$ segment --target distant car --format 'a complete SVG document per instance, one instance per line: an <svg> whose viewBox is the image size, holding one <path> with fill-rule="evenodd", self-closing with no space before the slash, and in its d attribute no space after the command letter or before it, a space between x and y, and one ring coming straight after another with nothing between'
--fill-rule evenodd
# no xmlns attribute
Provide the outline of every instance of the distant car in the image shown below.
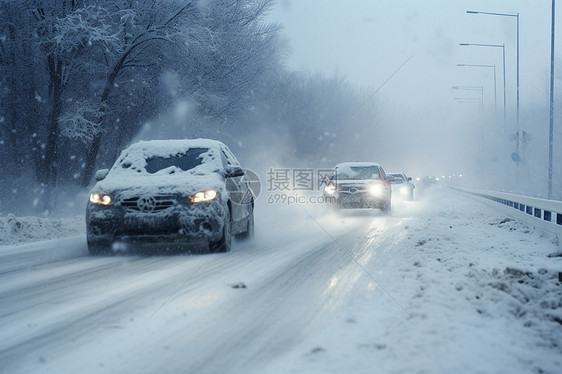
<svg viewBox="0 0 562 374"><path fill-rule="evenodd" d="M386 176L388 176L390 180L393 192L394 193L404 199L411 201L414 197L414 193L415 185L411 182L412 178L407 176L403 173L390 173Z"/></svg>
<svg viewBox="0 0 562 374"><path fill-rule="evenodd" d="M419 183L420 185L420 187L428 188L434 186L438 184L440 179L439 177L431 176L425 176L423 177L422 177Z"/></svg>
<svg viewBox="0 0 562 374"><path fill-rule="evenodd" d="M335 197L337 206L343 208L378 208L385 212L391 210L391 186L382 167L379 164L370 162L348 162L337 164L332 175L324 190L325 197Z"/></svg>
<svg viewBox="0 0 562 374"><path fill-rule="evenodd" d="M235 236L240 238L252 235L254 230L254 196L249 184L245 180L245 172L229 149L221 142L205 139L188 140L156 140L139 142L124 150L111 169L99 170L96 174L97 183L91 191L86 213L88 250L92 254L110 253L114 243L135 244L150 243L154 246L180 249L193 242L205 242L211 252L228 252L231 248L231 237Z"/></svg>

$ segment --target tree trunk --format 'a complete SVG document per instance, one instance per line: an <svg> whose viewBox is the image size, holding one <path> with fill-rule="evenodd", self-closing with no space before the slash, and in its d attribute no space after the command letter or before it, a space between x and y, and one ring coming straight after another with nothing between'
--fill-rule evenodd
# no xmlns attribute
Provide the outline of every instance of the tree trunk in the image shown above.
<svg viewBox="0 0 562 374"><path fill-rule="evenodd" d="M50 186L55 187L57 182L57 146L60 136L60 131L58 123L62 108L62 63L58 57L51 55L48 58L48 67L50 83L51 104L51 108L49 116L48 129L48 136L44 154L45 158L44 162L45 168L42 181Z"/></svg>
<svg viewBox="0 0 562 374"><path fill-rule="evenodd" d="M102 94L100 100L102 107L102 113L99 119L100 131L93 139L92 145L89 149L85 158L86 163L82 179L82 187L87 187L93 177L98 155L100 150L102 138L106 127L106 113L105 109L108 98L114 86L115 81L123 68L130 55L139 48L154 40L165 40L165 36L159 34L155 31L163 28L171 23L182 13L193 7L193 1L190 1L181 8L159 27L149 28L133 39L132 44L128 47L115 64L108 77Z"/></svg>
<svg viewBox="0 0 562 374"><path fill-rule="evenodd" d="M96 135L91 146L88 150L85 159L85 165L82 182L82 187L87 187L89 184L94 172L96 164L97 156L99 152L102 137L100 132L100 134Z"/></svg>
<svg viewBox="0 0 562 374"><path fill-rule="evenodd" d="M94 173L96 167L97 157L99 153L102 139L105 130L106 116L106 112L105 110L110 92L114 86L115 81L127 58L135 46L133 46L126 51L121 57L113 68L107 79L100 101L102 106L100 111L102 112L98 121L100 125L100 131L95 136L91 146L88 150L85 159L85 166L82 178L81 186L85 188L89 185Z"/></svg>

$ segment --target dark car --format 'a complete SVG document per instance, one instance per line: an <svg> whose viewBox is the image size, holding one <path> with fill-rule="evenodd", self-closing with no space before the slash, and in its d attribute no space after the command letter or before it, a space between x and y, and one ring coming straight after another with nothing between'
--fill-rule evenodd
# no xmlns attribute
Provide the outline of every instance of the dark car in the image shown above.
<svg viewBox="0 0 562 374"><path fill-rule="evenodd" d="M391 186L382 167L379 164L370 162L347 162L336 165L332 175L324 190L324 196L335 197L337 206L341 208L377 208L383 211L391 211Z"/></svg>
<svg viewBox="0 0 562 374"><path fill-rule="evenodd" d="M403 173L389 173L387 176L389 177L395 197L397 196L406 200L412 201L414 197L414 193L415 185L411 182L412 178L407 176Z"/></svg>
<svg viewBox="0 0 562 374"><path fill-rule="evenodd" d="M222 142L205 139L189 140L159 140L139 142L124 150L111 169L100 170L96 174L97 183L91 191L86 215L88 250L93 254L109 253L113 250L132 244L140 246L148 243L153 247L168 249L181 249L203 241L211 252L229 252L233 235L239 238L252 236L254 228L254 196L244 172L236 158Z"/></svg>

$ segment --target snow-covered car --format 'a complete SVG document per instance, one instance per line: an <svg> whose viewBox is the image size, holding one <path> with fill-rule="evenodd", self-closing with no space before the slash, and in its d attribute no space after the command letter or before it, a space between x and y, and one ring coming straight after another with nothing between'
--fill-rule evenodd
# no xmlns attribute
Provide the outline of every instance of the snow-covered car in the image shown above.
<svg viewBox="0 0 562 374"><path fill-rule="evenodd" d="M391 207L391 186L381 165L371 162L347 162L336 165L333 173L324 190L325 197L335 197L337 206L341 208L377 208L383 211L390 211Z"/></svg>
<svg viewBox="0 0 562 374"><path fill-rule="evenodd" d="M239 238L252 236L254 228L254 196L244 172L236 158L222 142L205 139L187 140L164 140L142 141L131 146L123 151L111 169L100 170L95 174L98 181L91 191L86 213L87 235L88 248L91 254L108 253L125 245L149 243L155 247L166 249L185 248L199 242L205 242L211 252L229 252L232 236Z"/></svg>
<svg viewBox="0 0 562 374"><path fill-rule="evenodd" d="M392 189L394 194L399 197L410 201L414 199L414 193L415 185L411 182L412 178L407 176L403 173L388 173L387 176L391 183Z"/></svg>

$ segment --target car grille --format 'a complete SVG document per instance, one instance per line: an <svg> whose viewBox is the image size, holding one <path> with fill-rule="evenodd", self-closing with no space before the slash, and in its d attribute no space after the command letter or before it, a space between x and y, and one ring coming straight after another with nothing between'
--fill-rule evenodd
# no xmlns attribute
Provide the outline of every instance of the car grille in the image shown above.
<svg viewBox="0 0 562 374"><path fill-rule="evenodd" d="M121 206L126 210L132 212L155 213L161 212L174 206L176 202L176 197L168 195L157 195L155 196L147 196L127 198L121 201Z"/></svg>
<svg viewBox="0 0 562 374"><path fill-rule="evenodd" d="M353 194L358 193L362 193L366 192L366 190L365 186L347 185L342 185L338 186L338 192L343 193L348 193Z"/></svg>

